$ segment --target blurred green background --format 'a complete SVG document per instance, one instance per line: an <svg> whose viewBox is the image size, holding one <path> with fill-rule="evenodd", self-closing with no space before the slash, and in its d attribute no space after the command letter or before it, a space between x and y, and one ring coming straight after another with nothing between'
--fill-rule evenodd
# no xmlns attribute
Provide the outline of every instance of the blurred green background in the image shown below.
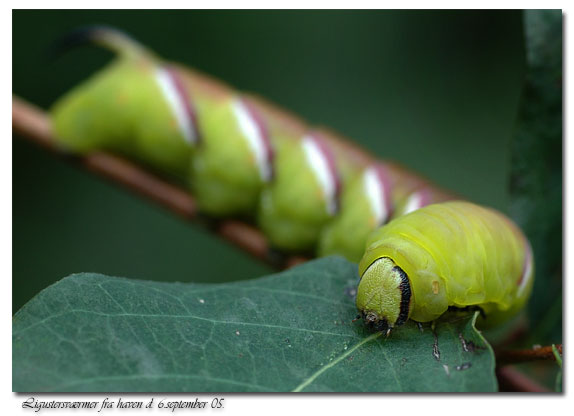
<svg viewBox="0 0 574 416"><path fill-rule="evenodd" d="M326 125L352 138L381 158L396 160L465 198L508 212L509 142L513 133L525 68L521 11L13 11L13 93L47 109L60 96L110 60L109 52L90 47L75 50L54 61L47 56L52 42L72 29L86 24L103 23L125 30L164 57L185 63L223 80L241 90L253 91L302 116L311 123ZM32 296L58 279L75 272L95 272L142 279L210 282L252 278L272 271L199 226L184 223L167 212L48 153L15 136L13 143L13 311L17 310Z"/></svg>

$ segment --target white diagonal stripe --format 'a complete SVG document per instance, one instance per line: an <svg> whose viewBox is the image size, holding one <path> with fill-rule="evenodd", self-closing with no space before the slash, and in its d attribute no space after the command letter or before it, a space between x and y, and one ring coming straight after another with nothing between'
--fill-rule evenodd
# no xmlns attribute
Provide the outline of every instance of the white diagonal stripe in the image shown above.
<svg viewBox="0 0 574 416"><path fill-rule="evenodd" d="M272 174L272 169L267 150L266 143L266 139L263 135L257 122L252 116L241 99L235 96L232 103L233 112L239 125L241 132L246 139L253 154L254 155L261 179L265 182L270 181Z"/></svg>
<svg viewBox="0 0 574 416"><path fill-rule="evenodd" d="M422 192L413 192L409 197L406 205L404 211L403 215L405 215L418 209L422 207L423 203L423 197L421 193Z"/></svg>
<svg viewBox="0 0 574 416"><path fill-rule="evenodd" d="M308 135L302 138L302 145L307 161L319 183L324 197L325 198L327 211L329 215L334 215L336 212L336 180L333 176L326 156L316 141L312 136Z"/></svg>
<svg viewBox="0 0 574 416"><path fill-rule="evenodd" d="M381 181L375 167L370 167L365 172L363 176L363 182L364 190L375 218L376 224L380 224L385 223L390 213L388 209L389 205L389 201L386 200L386 194L384 189L385 185L383 181Z"/></svg>
<svg viewBox="0 0 574 416"><path fill-rule="evenodd" d="M184 102L185 98L181 96L172 76L166 68L158 67L155 73L155 79L177 122L180 132L186 141L190 144L195 144L197 141L194 124L187 110L186 103Z"/></svg>

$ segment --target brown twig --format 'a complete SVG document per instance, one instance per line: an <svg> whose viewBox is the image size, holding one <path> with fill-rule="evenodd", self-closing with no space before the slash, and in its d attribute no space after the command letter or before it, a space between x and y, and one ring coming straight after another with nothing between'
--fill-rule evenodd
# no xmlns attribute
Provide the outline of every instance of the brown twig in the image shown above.
<svg viewBox="0 0 574 416"><path fill-rule="evenodd" d="M541 347L523 350L510 350L500 351L496 353L496 357L497 365L500 366L525 362L544 360L549 360L556 361L553 351L552 346ZM562 354L562 344L556 344L556 348L561 356Z"/></svg>
<svg viewBox="0 0 574 416"><path fill-rule="evenodd" d="M510 366L497 369L496 373L499 384L499 390L503 392L550 392L550 390L531 379L516 369Z"/></svg>
<svg viewBox="0 0 574 416"><path fill-rule="evenodd" d="M197 218L197 211L196 204L192 196L187 191L165 181L150 173L133 163L122 158L103 152L96 152L77 158L84 167L157 203L188 220L193 220ZM249 224L234 220L223 220L217 222L214 228L216 232L228 241L246 251L255 257L277 268L286 268L308 260L299 256L289 256L279 260L272 255L264 235L257 229ZM13 97L12 104L12 113L13 131L19 135L28 139L55 153L63 154L53 139L49 118L41 109L17 97Z"/></svg>

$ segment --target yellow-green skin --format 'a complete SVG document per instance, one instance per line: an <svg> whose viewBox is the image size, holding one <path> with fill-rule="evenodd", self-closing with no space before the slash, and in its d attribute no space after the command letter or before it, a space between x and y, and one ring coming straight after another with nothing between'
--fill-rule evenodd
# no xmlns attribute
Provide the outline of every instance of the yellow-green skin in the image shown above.
<svg viewBox="0 0 574 416"><path fill-rule="evenodd" d="M190 175L192 190L200 208L204 212L214 216L249 215L254 212L258 203L259 195L265 181L262 179L254 157L233 113L232 108L234 97L230 94L216 102L209 110L199 114L202 137L201 143L191 160L190 168Z"/></svg>
<svg viewBox="0 0 574 416"><path fill-rule="evenodd" d="M364 253L365 243L369 235L378 225L367 196L364 191L363 176L358 173L349 183L344 189L341 198L341 209L338 215L322 229L318 245L318 256L341 255L351 261L357 263L359 262Z"/></svg>
<svg viewBox="0 0 574 416"><path fill-rule="evenodd" d="M259 209L262 190L284 176L278 174L276 157L295 144L304 131L304 127L296 120L287 115L276 111L273 107L254 96L220 93L218 98L213 98L218 105L200 114L200 123L201 131L206 133L202 136L202 143L194 153L191 163L191 180L193 193L203 211L215 216L241 215L254 218ZM275 157L271 159L271 175L267 178L263 178L255 155L241 129L237 118L233 112L233 107L239 99L250 105L251 111L256 112L264 124L270 147Z"/></svg>
<svg viewBox="0 0 574 416"><path fill-rule="evenodd" d="M233 91L220 84L215 87L195 72L180 67L174 68L183 82L188 97L196 111L197 127L200 136L198 144L187 142L180 129L175 115L155 78L157 69L165 63L147 54L126 54L120 56L108 66L81 85L67 94L54 105L52 112L52 122L56 140L65 150L82 154L97 150L108 150L142 162L178 182L191 187L200 209L207 214L218 216L253 214L256 210L263 182L252 153L232 111L232 102L236 97Z"/></svg>
<svg viewBox="0 0 574 416"><path fill-rule="evenodd" d="M177 122L154 77L158 63L147 57L130 57L119 58L87 81L64 96L52 108L52 120L55 139L64 149L76 153L85 153L96 150L106 150L126 155L149 165L155 169L182 182L186 180L192 148L178 129Z"/></svg>
<svg viewBox="0 0 574 416"><path fill-rule="evenodd" d="M275 161L275 179L265 187L261 195L258 216L259 225L269 240L272 246L289 251L304 251L314 249L323 226L331 217L326 208L326 202L319 183L311 168L307 165L305 155L299 140L283 140L276 144L278 148Z"/></svg>
<svg viewBox="0 0 574 416"><path fill-rule="evenodd" d="M324 227L318 244L318 256L341 255L353 262L358 263L363 256L366 242L370 233L391 219L404 215L408 209L412 209L409 203L410 197L420 195L419 203L423 205L440 202L452 198L440 192L428 192L427 187L421 180L402 173L399 168L388 163L379 165L367 164L358 174L354 174L343 189L341 199L341 209L337 216ZM381 197L371 189L367 189L365 182L368 171L372 171L376 167L380 172L377 180L380 193L385 194L385 202L380 204L383 212L375 213L369 193L377 199Z"/></svg>
<svg viewBox="0 0 574 416"><path fill-rule="evenodd" d="M367 271L374 261L384 257L389 258L407 274L412 291L412 301L409 318L419 322L426 322L434 320L441 316L449 306L462 307L477 305L485 312L484 326L496 325L511 317L525 305L532 288L534 267L529 243L518 228L507 218L496 211L465 202L453 201L428 206L396 219L373 232L367 242L367 249L359 265L359 272L362 278L358 288L356 303L360 312L372 311L382 317L396 317L401 297L391 296L382 301L380 296L373 296L386 282L388 275Z"/></svg>

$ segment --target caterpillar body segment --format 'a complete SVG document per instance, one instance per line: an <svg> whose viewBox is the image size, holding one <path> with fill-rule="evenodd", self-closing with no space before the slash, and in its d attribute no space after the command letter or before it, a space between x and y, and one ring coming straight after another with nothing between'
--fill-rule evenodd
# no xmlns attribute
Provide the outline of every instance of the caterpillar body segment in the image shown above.
<svg viewBox="0 0 574 416"><path fill-rule="evenodd" d="M59 144L65 149L73 152L84 153L96 150L108 150L128 156L150 166L156 170L174 177L180 182L185 181L192 149L198 130L188 96L188 90L177 72L167 64L155 60L146 55L136 56L129 54L120 56L84 84L66 95L53 106L52 113L53 129Z"/></svg>
<svg viewBox="0 0 574 416"><path fill-rule="evenodd" d="M210 111L203 113L200 117L203 134L203 140L190 162L190 183L199 205L203 211L215 216L227 216L252 212L257 203L261 187L271 176L271 161L272 153L266 128L257 118L247 102L240 97L230 93L221 103Z"/></svg>
<svg viewBox="0 0 574 416"><path fill-rule="evenodd" d="M319 255L343 254L353 261L358 262L364 251L364 244L369 233L378 227L386 223L392 214L394 207L391 197L391 179L383 165L370 165L352 179L345 188L341 196L341 211L324 229L319 244Z"/></svg>
<svg viewBox="0 0 574 416"><path fill-rule="evenodd" d="M459 307L475 306L481 308L486 316L482 325L490 326L503 322L511 317L524 306L531 292L533 280L533 257L529 243L521 232L508 218L493 210L463 201L452 201L430 205L394 220L372 233L367 242L367 249L359 265L360 280L356 302L358 309L369 326L384 331L399 325L410 319L420 322L432 321L442 315L450 306ZM401 294L409 291L407 302Z"/></svg>
<svg viewBox="0 0 574 416"><path fill-rule="evenodd" d="M340 193L345 179L343 175L345 162L335 152L335 148L329 145L325 138L325 133L316 131L308 131L296 140L285 144L281 152L277 153L276 166L277 172L275 180L267 185L263 191L258 216L260 226L273 245L285 250L296 251L311 251L316 245L324 225L337 215L340 209L339 204Z"/></svg>

